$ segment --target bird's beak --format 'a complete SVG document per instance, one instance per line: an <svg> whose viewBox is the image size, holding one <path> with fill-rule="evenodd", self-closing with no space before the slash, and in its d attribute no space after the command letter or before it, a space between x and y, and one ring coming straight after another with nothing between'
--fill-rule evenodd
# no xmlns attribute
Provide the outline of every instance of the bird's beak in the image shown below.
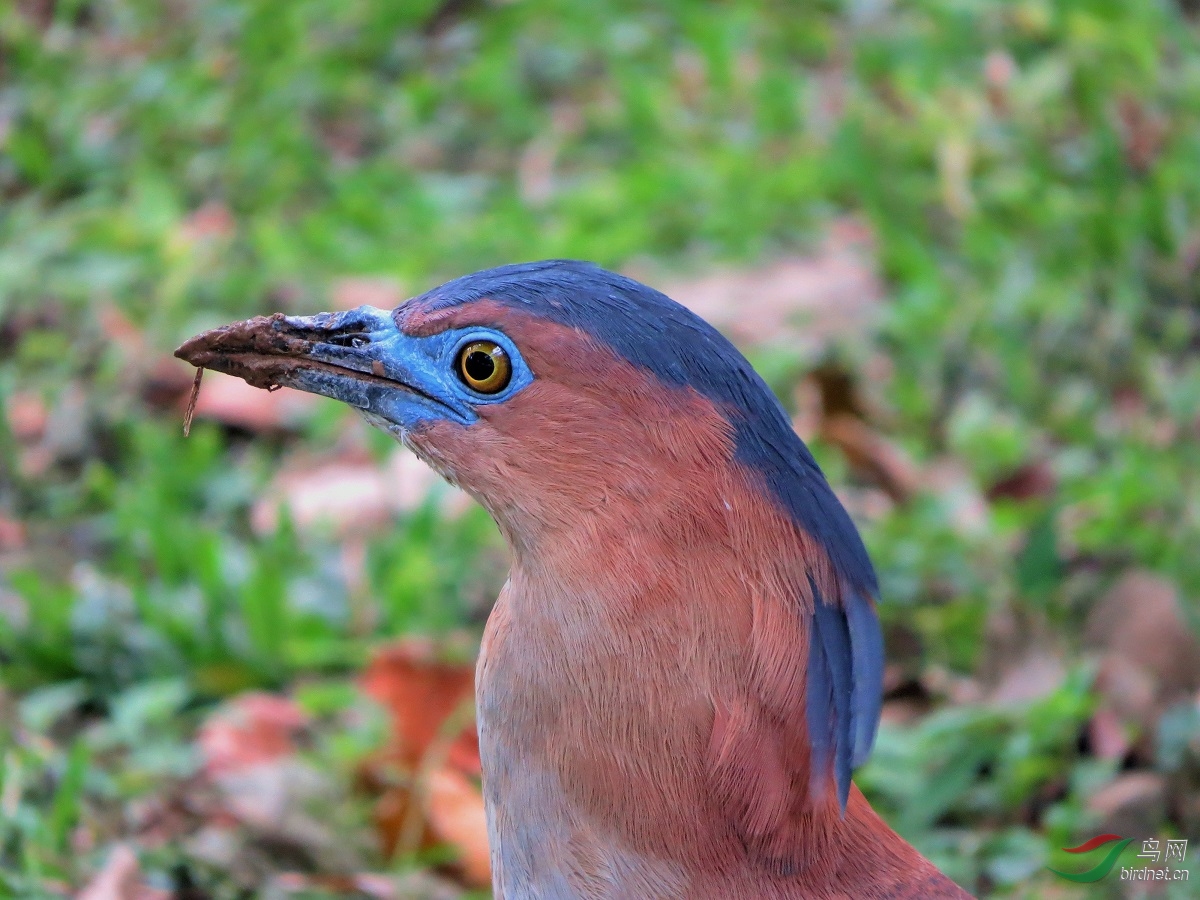
<svg viewBox="0 0 1200 900"><path fill-rule="evenodd" d="M394 426L406 429L428 419L451 419L467 425L475 418L472 408L455 394L448 369L442 362L443 349L438 342L400 332L390 312L365 305L350 311L295 317L278 314L233 323L193 337L176 350L174 355L197 366L233 375L266 390L286 386L340 400Z"/></svg>

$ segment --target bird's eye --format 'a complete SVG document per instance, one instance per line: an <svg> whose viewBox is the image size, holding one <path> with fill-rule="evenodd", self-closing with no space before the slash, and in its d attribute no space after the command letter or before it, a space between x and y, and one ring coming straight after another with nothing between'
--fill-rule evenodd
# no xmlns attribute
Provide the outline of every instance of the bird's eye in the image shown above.
<svg viewBox="0 0 1200 900"><path fill-rule="evenodd" d="M481 340L468 343L459 352L457 363L458 376L470 388L482 394L494 394L503 390L509 383L512 373L512 366L508 355L504 348L492 341Z"/></svg>

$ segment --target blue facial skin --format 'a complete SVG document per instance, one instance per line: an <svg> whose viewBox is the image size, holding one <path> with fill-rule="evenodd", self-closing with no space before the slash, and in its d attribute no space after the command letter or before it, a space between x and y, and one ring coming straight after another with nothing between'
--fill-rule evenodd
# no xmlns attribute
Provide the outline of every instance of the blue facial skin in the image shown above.
<svg viewBox="0 0 1200 900"><path fill-rule="evenodd" d="M299 365L288 374L287 385L342 401L362 411L369 421L399 435L427 421L449 420L467 427L478 420L477 407L506 401L533 381L533 375L514 343L501 331L483 327L454 329L427 336L412 336L399 331L390 311L365 306L345 312L283 318L278 328L299 331L315 343L302 357L361 373L367 378ZM483 394L469 388L458 376L457 357L463 345L480 340L492 341L506 350L513 370L508 385L496 394Z"/></svg>

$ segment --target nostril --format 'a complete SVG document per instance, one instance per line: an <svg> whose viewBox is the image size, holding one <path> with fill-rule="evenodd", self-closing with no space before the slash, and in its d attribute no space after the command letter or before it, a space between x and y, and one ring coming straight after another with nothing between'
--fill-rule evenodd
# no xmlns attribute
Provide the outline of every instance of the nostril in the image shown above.
<svg viewBox="0 0 1200 900"><path fill-rule="evenodd" d="M336 335L327 338L325 342L339 346L354 348L362 346L371 342L370 338L368 334L359 332L355 333Z"/></svg>

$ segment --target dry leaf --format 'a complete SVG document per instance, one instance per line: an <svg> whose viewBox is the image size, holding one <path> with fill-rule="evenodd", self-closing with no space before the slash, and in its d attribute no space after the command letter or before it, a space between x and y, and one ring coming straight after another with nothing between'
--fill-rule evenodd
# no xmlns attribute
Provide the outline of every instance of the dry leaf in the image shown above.
<svg viewBox="0 0 1200 900"><path fill-rule="evenodd" d="M1103 760L1119 760L1124 758L1130 750L1130 741L1126 727L1113 709L1101 707L1092 717L1087 726L1088 741L1092 755Z"/></svg>
<svg viewBox="0 0 1200 900"><path fill-rule="evenodd" d="M663 291L712 323L740 344L780 344L810 354L838 339L860 336L872 326L884 290L875 269L871 236L866 226L853 218L834 221L826 238L812 255L783 258L765 266L746 269L722 269L695 279L668 280L653 272L633 273L635 277L663 284Z"/></svg>
<svg viewBox="0 0 1200 900"><path fill-rule="evenodd" d="M823 439L839 447L859 476L879 486L896 503L906 502L919 489L921 474L913 462L901 448L873 429L862 419L843 414L825 417L819 431Z"/></svg>
<svg viewBox="0 0 1200 900"><path fill-rule="evenodd" d="M431 643L410 639L380 650L361 679L365 692L388 709L392 723L392 739L386 752L367 766L367 779L377 785L388 784L377 802L375 816L385 854L409 855L423 847L444 843L457 852L457 873L465 884L484 888L490 883L487 836L482 793L473 780L480 770L478 745L473 713L474 666L445 661ZM382 774L386 768L399 768L402 779L399 785Z"/></svg>
<svg viewBox="0 0 1200 900"><path fill-rule="evenodd" d="M1085 631L1085 642L1090 646L1101 650L1144 672L1153 679L1158 702L1167 703L1192 696L1200 685L1200 644L1188 625L1174 584L1151 572L1133 571L1122 577L1097 603L1089 615Z"/></svg>
<svg viewBox="0 0 1200 900"><path fill-rule="evenodd" d="M1053 494L1057 488L1057 476L1048 460L1042 459L1024 465L997 481L988 488L986 495L989 500L1006 499L1021 501L1038 498L1044 498Z"/></svg>
<svg viewBox="0 0 1200 900"><path fill-rule="evenodd" d="M18 443L31 444L40 440L44 434L49 420L49 411L40 397L30 393L14 392L7 399L6 417L9 429Z"/></svg>
<svg viewBox="0 0 1200 900"><path fill-rule="evenodd" d="M276 760L294 752L296 734L310 723L306 715L290 698L258 692L241 695L223 706L201 726L197 741L204 758L204 771L209 777Z"/></svg>
<svg viewBox="0 0 1200 900"><path fill-rule="evenodd" d="M1158 157L1169 131L1168 121L1160 112L1148 106L1133 94L1127 94L1118 101L1117 115L1121 129L1125 159L1130 168L1142 174L1150 169Z"/></svg>
<svg viewBox="0 0 1200 900"><path fill-rule="evenodd" d="M1131 835L1150 835L1158 833L1164 819L1166 808L1166 782L1162 775L1149 772L1125 772L1101 787L1087 800L1086 807L1095 820L1094 831Z"/></svg>
<svg viewBox="0 0 1200 900"><path fill-rule="evenodd" d="M34 394L16 393L11 396L5 411L9 427L19 444L18 469L27 479L43 476L49 468L59 462L79 459L86 454L91 437L92 413L85 387L75 380L63 385L56 398L53 407L49 407Z"/></svg>
<svg viewBox="0 0 1200 900"><path fill-rule="evenodd" d="M989 703L1004 707L1023 706L1048 696L1060 687L1066 676L1066 666L1057 654L1036 648L1008 667L988 698Z"/></svg>
<svg viewBox="0 0 1200 900"><path fill-rule="evenodd" d="M398 514L418 508L435 488L446 490L443 511L450 515L459 514L471 502L464 492L442 487L438 476L406 448L397 448L385 464L380 464L362 450L348 450L335 456L319 459L300 454L287 461L274 480L271 487L256 503L251 514L252 525L260 533L270 533L277 527L281 507L286 506L294 523L303 529L325 523L344 535L359 535L377 532L391 525Z"/></svg>
<svg viewBox="0 0 1200 900"><path fill-rule="evenodd" d="M388 754L410 766L417 766L436 742L445 738L444 728L452 716L474 701L474 665L445 661L431 642L410 638L380 649L360 679L364 692L389 710L392 726L392 741ZM473 717L460 724L448 749L448 763L465 772L479 774L478 744Z"/></svg>
<svg viewBox="0 0 1200 900"><path fill-rule="evenodd" d="M983 67L987 95L989 103L996 115L1006 115L1009 110L1009 91L1013 80L1018 73L1015 59L1005 50L992 50L985 57Z"/></svg>
<svg viewBox="0 0 1200 900"><path fill-rule="evenodd" d="M441 841L455 848L458 852L457 862L464 881L474 887L486 887L491 885L489 848L485 812L479 788L460 772L450 768L442 768L429 775L427 790L427 812L430 826Z"/></svg>
<svg viewBox="0 0 1200 900"><path fill-rule="evenodd" d="M6 517L3 513L0 513L0 552L10 552L24 549L26 542L26 531L23 523L18 520Z"/></svg>
<svg viewBox="0 0 1200 900"><path fill-rule="evenodd" d="M1130 756L1147 763L1154 759L1154 737L1160 717L1169 706L1193 696L1200 683L1200 643L1187 625L1174 584L1150 572L1134 571L1125 575L1099 600L1089 615L1085 629L1085 644L1097 652L1099 661L1094 687L1101 700L1089 728L1095 754L1110 758Z"/></svg>

